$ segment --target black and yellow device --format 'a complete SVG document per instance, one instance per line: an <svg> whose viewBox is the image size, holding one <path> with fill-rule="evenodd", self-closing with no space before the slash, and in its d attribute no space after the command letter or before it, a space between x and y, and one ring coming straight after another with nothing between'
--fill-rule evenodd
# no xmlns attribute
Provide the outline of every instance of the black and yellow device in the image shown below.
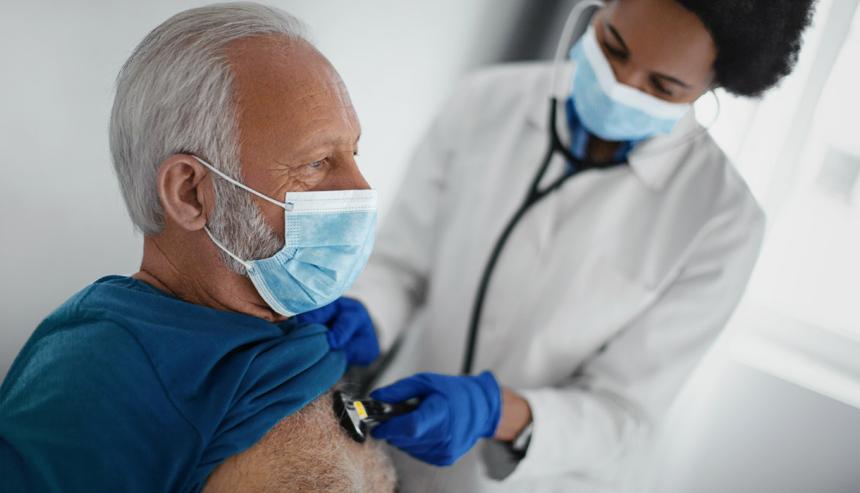
<svg viewBox="0 0 860 493"><path fill-rule="evenodd" d="M369 428L392 417L408 413L416 409L419 403L416 398L402 403L388 403L371 399L357 399L342 391L336 391L333 395L333 406L335 414L338 418L341 425L356 442L363 443L366 439Z"/></svg>

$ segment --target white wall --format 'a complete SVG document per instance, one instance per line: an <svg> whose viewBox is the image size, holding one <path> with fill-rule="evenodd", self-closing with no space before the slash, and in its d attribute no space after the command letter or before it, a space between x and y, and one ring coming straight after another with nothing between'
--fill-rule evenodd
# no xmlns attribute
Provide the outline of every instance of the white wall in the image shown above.
<svg viewBox="0 0 860 493"><path fill-rule="evenodd" d="M141 252L141 237L134 233L118 191L108 154L107 129L115 74L136 44L148 31L174 13L209 2L102 0L16 2L0 2L0 203L0 380L38 322L69 295L101 276L114 273L127 274L137 270ZM369 181L380 191L383 210L391 199L410 150L441 99L466 68L495 57L496 42L514 20L520 1L500 5L489 0L437 0L432 2L395 0L360 2L345 0L274 0L270 2L306 20L319 47L340 71L351 93L363 125L360 163Z"/></svg>
<svg viewBox="0 0 860 493"><path fill-rule="evenodd" d="M655 493L852 493L860 491L860 469L856 466L860 453L860 415L856 407L737 360L726 350L712 353L680 398L674 416L666 425L666 445L657 456L651 474L656 477L647 491Z"/></svg>

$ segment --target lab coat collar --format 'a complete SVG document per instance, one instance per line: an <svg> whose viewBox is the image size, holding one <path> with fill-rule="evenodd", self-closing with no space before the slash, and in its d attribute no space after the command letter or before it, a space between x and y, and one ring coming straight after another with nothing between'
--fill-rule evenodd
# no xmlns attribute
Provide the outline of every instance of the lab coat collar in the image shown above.
<svg viewBox="0 0 860 493"><path fill-rule="evenodd" d="M706 132L696 120L694 109L692 109L681 119L670 134L650 138L636 145L628 156L628 162L635 175L650 189L657 191L661 190L680 165L694 143L703 137ZM547 93L535 95L528 118L530 123L544 132L548 132L549 98ZM563 101L559 100L556 124L562 142L570 142L570 132L567 122ZM573 63L566 63L560 72L564 80L559 82L559 88L564 87L569 91L569 81L573 78L574 68Z"/></svg>

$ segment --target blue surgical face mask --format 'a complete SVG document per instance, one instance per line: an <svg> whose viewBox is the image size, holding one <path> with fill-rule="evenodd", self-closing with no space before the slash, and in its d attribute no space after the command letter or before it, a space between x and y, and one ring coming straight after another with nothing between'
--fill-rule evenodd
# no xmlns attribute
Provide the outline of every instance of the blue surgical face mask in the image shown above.
<svg viewBox="0 0 860 493"><path fill-rule="evenodd" d="M241 259L219 242L206 227L205 230L217 247L242 264L260 296L276 312L285 316L292 316L327 305L342 295L354 282L366 264L373 247L376 221L376 192L372 190L355 190L304 192L287 192L283 203L275 200L229 177L201 159L194 157L202 164L227 181L285 210L285 240L283 248L269 258L253 260Z"/></svg>
<svg viewBox="0 0 860 493"><path fill-rule="evenodd" d="M612 141L629 141L640 140L660 134L669 134L677 123L689 110L690 104L673 103L665 101L621 83L616 80L611 66L598 44L593 27L589 27L582 37L573 47L570 55L575 64L572 94L577 113L584 127L591 133L605 140Z"/></svg>

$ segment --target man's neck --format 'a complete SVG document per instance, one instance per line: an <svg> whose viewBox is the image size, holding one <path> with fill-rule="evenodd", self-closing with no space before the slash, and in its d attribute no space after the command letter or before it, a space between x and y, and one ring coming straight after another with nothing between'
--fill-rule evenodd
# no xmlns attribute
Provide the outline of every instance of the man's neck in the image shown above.
<svg viewBox="0 0 860 493"><path fill-rule="evenodd" d="M143 257L140 269L133 277L173 296L191 303L225 311L237 312L274 322L286 319L270 309L256 291L249 279L232 271L223 263L214 246L203 241L182 241L186 248L196 243L201 243L192 253L177 247L180 242L172 241L167 233L162 233L157 236L145 236Z"/></svg>

